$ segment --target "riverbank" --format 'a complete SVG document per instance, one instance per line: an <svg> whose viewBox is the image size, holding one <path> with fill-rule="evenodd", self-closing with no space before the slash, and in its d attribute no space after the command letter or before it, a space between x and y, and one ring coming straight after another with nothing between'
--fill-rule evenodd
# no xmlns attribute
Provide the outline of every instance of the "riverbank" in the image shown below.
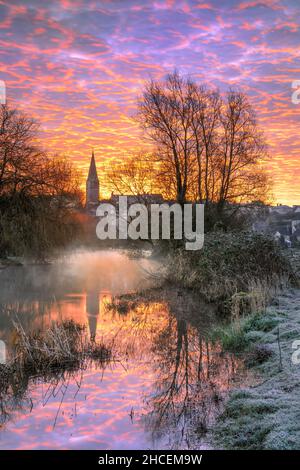
<svg viewBox="0 0 300 470"><path fill-rule="evenodd" d="M252 364L251 370L259 375L258 384L250 387L231 392L223 413L219 416L212 432L213 447L219 449L300 449L300 364L294 364L291 358L294 352L294 362L300 359L300 353L297 357L294 341L300 340L300 289L293 289L285 292L276 298L273 305L267 308L263 318L271 319L271 321L257 323L257 327L246 333L252 345L263 345L265 349L269 351L268 358L261 364Z"/></svg>
<svg viewBox="0 0 300 470"><path fill-rule="evenodd" d="M215 344L219 344L223 351L235 354L242 359L249 374L254 380L248 381L244 388L235 388L229 393L223 409L211 427L210 434L211 448L220 449L300 449L300 364L292 364L292 354L296 355L294 341L300 341L300 293L299 286L300 258L298 250L283 250L270 238L255 233L239 232L222 233L214 232L206 236L205 246L197 255L177 250L167 266L167 281L193 289L218 306L219 317L226 317L226 321L213 328L209 334L209 340Z"/></svg>
<svg viewBox="0 0 300 470"><path fill-rule="evenodd" d="M252 232L224 232L218 231L206 234L204 248L196 253L187 251L183 249L177 249L169 255L166 265L165 280L172 284L194 290L205 297L208 302L218 303L220 312L229 318L236 317L241 314L260 311L264 308L277 290L289 285L296 285L296 276L289 259L276 243L269 237Z"/></svg>

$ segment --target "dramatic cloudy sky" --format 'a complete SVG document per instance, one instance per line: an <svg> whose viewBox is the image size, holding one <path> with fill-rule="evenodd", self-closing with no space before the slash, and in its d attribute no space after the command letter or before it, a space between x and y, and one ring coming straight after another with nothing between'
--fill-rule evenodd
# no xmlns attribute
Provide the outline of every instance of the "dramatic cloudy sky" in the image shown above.
<svg viewBox="0 0 300 470"><path fill-rule="evenodd" d="M213 84L224 90L230 85L237 85L248 93L256 109L270 147L271 160L267 167L274 179L274 193L277 201L300 204L300 105L291 104L292 82L300 79L300 0L110 0L87 1L81 0L8 0L0 2L0 79L6 82L8 99L39 118L42 123L44 145L53 150L66 153L86 172L91 148L94 147L99 166L112 165L139 147L139 132L131 117L135 114L137 96L148 78L160 78L176 67L182 73L192 75L195 79Z"/></svg>

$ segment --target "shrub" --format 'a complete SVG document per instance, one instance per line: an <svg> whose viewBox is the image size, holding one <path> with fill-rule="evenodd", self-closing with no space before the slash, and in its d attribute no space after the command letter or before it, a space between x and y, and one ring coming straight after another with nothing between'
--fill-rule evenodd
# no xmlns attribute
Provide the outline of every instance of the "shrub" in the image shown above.
<svg viewBox="0 0 300 470"><path fill-rule="evenodd" d="M228 233L218 232L213 232L205 235L204 247L197 252L180 249L176 250L167 259L166 277L168 281L179 283L186 287L196 289L199 293L204 295L208 301L224 301L231 308L238 298L240 302L249 303L259 303L264 304L270 286L280 286L291 281L295 283L296 279L290 263L278 246L273 240L266 236L252 232L232 232Z"/></svg>

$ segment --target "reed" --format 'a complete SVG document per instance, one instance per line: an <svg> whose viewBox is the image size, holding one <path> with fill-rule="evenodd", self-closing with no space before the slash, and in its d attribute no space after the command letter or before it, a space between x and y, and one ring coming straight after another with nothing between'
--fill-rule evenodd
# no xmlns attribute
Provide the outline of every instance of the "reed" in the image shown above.
<svg viewBox="0 0 300 470"><path fill-rule="evenodd" d="M20 323L14 322L13 342L13 346L8 363L0 365L0 394L11 385L18 383L27 382L32 377L48 377L57 372L77 370L86 366L89 362L94 361L99 366L103 367L113 359L112 354L112 347L104 345L103 343L89 340L85 325L81 325L71 320L67 320L60 323L53 323L46 329L29 333L25 331Z"/></svg>

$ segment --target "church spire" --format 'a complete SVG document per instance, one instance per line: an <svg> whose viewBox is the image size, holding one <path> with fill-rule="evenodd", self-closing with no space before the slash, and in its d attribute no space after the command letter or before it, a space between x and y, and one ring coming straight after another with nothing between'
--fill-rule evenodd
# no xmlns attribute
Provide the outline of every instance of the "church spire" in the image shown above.
<svg viewBox="0 0 300 470"><path fill-rule="evenodd" d="M94 151L93 149L90 164L88 176L86 183L86 204L87 206L91 204L98 204L99 202L99 181L97 173L96 165L95 160Z"/></svg>
<svg viewBox="0 0 300 470"><path fill-rule="evenodd" d="M98 180L98 178L96 166L94 154L94 150L93 150L90 164L88 176L88 180L92 179L97 180Z"/></svg>

